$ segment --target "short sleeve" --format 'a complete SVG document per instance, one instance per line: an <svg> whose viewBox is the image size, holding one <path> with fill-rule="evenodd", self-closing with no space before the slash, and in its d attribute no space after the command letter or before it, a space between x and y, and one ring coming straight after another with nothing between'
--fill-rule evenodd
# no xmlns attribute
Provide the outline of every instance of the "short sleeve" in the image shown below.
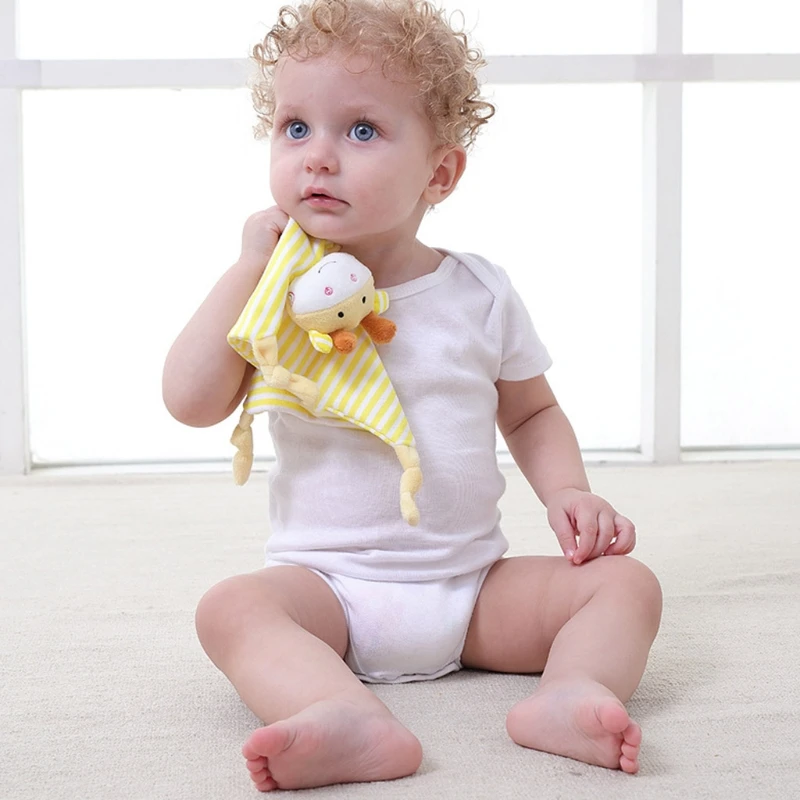
<svg viewBox="0 0 800 800"><path fill-rule="evenodd" d="M498 297L501 325L501 346L502 352L499 379L510 381L522 381L541 375L553 364L547 350L537 334L529 313L522 299L511 283L507 275L503 271L500 291Z"/></svg>

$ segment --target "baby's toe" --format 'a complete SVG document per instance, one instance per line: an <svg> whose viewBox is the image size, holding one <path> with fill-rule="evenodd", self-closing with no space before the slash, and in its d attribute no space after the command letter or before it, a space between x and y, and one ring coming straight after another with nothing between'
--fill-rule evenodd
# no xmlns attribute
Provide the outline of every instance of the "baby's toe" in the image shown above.
<svg viewBox="0 0 800 800"><path fill-rule="evenodd" d="M624 756L630 759L635 759L638 755L640 747L628 744L623 742L621 746L621 751Z"/></svg>
<svg viewBox="0 0 800 800"><path fill-rule="evenodd" d="M631 724L627 727L623 733L624 742L625 744L634 746L638 748L641 744L642 738L642 733L641 728L636 722L631 722Z"/></svg>
<svg viewBox="0 0 800 800"><path fill-rule="evenodd" d="M620 756L620 769L624 772L630 774L634 774L639 771L638 759L632 759L624 755Z"/></svg>

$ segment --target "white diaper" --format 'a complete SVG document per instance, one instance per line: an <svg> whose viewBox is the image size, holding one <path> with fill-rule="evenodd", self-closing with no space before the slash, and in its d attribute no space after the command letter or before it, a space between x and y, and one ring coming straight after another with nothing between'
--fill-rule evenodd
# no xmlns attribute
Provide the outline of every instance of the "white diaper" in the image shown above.
<svg viewBox="0 0 800 800"><path fill-rule="evenodd" d="M340 601L348 623L349 643L345 661L358 678L368 683L400 683L435 679L460 669L462 652L476 600L490 566L458 577L432 581L410 582L393 582L371 581L334 575L313 570L325 580ZM267 565L278 565L273 561Z"/></svg>

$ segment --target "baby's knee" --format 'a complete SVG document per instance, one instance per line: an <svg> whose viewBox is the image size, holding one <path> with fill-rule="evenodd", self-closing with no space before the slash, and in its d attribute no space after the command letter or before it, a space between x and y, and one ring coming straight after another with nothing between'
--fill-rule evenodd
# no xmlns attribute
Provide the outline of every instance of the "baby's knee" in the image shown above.
<svg viewBox="0 0 800 800"><path fill-rule="evenodd" d="M263 615L266 597L264 591L250 575L240 575L226 579L215 585L205 593L199 602L195 614L195 624L199 640L207 652L229 646L234 638L251 624L253 614L258 613Z"/></svg>
<svg viewBox="0 0 800 800"><path fill-rule="evenodd" d="M658 579L651 569L641 562L629 556L615 556L601 557L598 561L604 568L603 584L632 597L645 609L660 619L662 607L662 589Z"/></svg>
<svg viewBox="0 0 800 800"><path fill-rule="evenodd" d="M217 643L226 633L229 629L229 621L236 618L235 607L237 601L238 590L237 578L229 578L215 585L204 594L198 603L195 613L195 625L198 637L204 648L208 651L215 649Z"/></svg>

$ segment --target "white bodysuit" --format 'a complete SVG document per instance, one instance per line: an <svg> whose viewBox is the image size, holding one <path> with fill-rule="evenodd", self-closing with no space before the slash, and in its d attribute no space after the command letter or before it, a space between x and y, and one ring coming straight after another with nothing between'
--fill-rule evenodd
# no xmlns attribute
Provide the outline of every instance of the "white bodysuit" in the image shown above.
<svg viewBox="0 0 800 800"><path fill-rule="evenodd" d="M508 546L499 526L498 502L506 486L496 460L497 379L520 381L540 375L552 364L525 307L503 270L478 256L447 252L436 272L388 289L390 307L386 315L398 325L395 339L378 350L414 433L424 480L416 499L420 514L419 526L411 527L401 518L397 488L402 470L392 449L371 433L298 417L290 412L269 411L270 425L277 461L269 476L271 535L267 543L268 564L299 564L321 573L340 599L350 622L351 642L348 662L363 680L398 681L435 677L460 667L460 653L479 588L490 566L504 554ZM414 669L413 651L424 651L417 633L452 605L437 631L429 630L428 638L448 640L439 657L429 652ZM385 635L388 612L399 604L401 611L391 614L397 645L394 659ZM365 648L380 656L380 668L375 668L364 654ZM457 586L458 604L442 599ZM388 598L383 604L369 600L381 591ZM379 649L368 646L380 639Z"/></svg>

